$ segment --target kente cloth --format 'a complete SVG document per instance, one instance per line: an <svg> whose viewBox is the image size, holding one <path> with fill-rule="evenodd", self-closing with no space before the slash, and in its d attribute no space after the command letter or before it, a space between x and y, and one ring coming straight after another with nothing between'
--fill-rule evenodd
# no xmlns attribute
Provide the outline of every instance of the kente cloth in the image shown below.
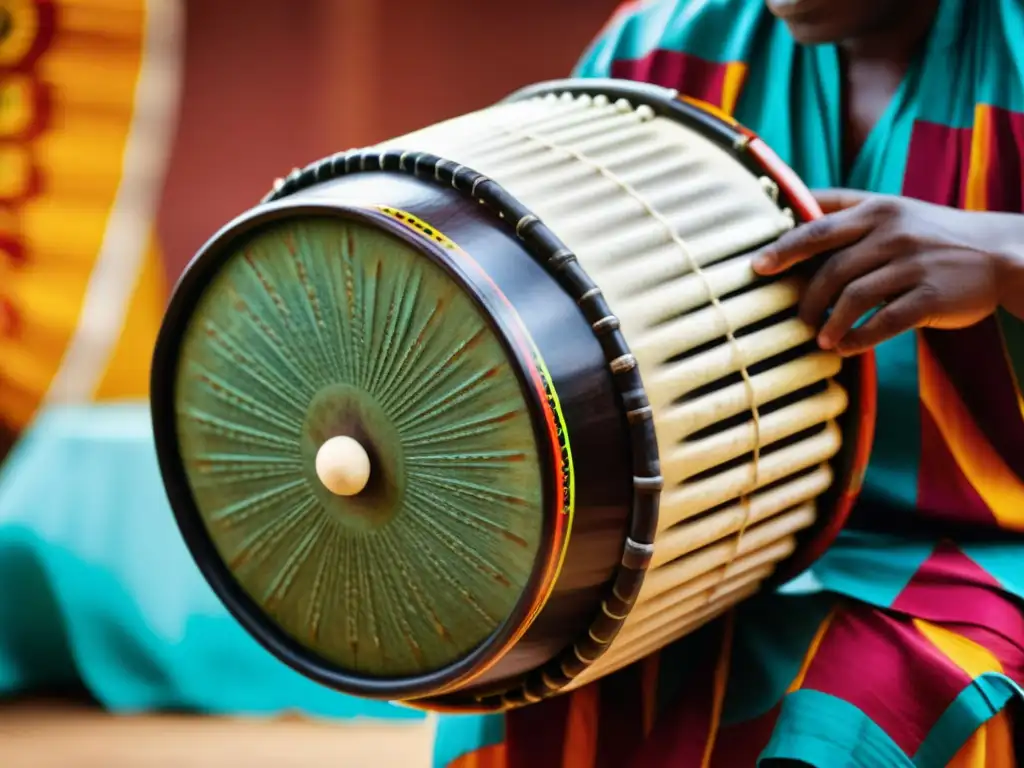
<svg viewBox="0 0 1024 768"><path fill-rule="evenodd" d="M174 133L181 70L182 4L177 0L5 0L0 6L0 245L0 422L20 432L43 403L76 403L146 395L152 350L166 300L166 288L161 256L154 233L165 168Z"/></svg>
<svg viewBox="0 0 1024 768"><path fill-rule="evenodd" d="M726 768L789 761L823 768L897 766L1014 766L1013 718L1024 673L1024 398L1024 321L1001 310L967 330L909 332L878 346L879 392L875 441L860 500L846 529L825 556L806 574L631 669L566 696L502 715L442 718L435 751L435 765L549 768L634 765L646 768ZM575 70L579 77L619 77L666 86L725 111L761 136L811 188L849 187L978 211L1024 212L1024 9L1018 0L942 0L934 23L893 98L852 163L843 163L839 52L834 45L802 46L757 0L676 1L627 3L608 23Z"/></svg>

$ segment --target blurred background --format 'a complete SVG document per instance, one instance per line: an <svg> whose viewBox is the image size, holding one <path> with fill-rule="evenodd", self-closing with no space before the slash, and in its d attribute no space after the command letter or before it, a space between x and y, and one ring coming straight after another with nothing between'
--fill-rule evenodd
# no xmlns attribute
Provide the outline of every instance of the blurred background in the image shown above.
<svg viewBox="0 0 1024 768"><path fill-rule="evenodd" d="M241 633L203 584L176 533L155 465L146 409L149 357L169 286L206 237L261 198L276 177L329 153L371 143L484 106L529 83L564 76L616 6L617 0L434 0L0 0L0 697L0 766L217 767L235 759L248 766L427 765L432 723L386 707L344 700L290 674Z"/></svg>
<svg viewBox="0 0 1024 768"><path fill-rule="evenodd" d="M383 140L490 104L523 85L567 75L581 53L613 11L619 0L521 0L511 3L470 0L301 0L247 0L244 5L224 0L187 0L180 123L174 144L159 227L172 274L216 228L264 194L275 177L326 154Z"/></svg>

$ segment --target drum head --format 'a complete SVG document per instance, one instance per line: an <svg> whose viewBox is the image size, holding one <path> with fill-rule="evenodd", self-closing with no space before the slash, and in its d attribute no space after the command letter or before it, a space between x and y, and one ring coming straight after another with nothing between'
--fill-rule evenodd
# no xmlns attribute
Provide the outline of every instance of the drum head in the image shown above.
<svg viewBox="0 0 1024 768"><path fill-rule="evenodd" d="M248 622L272 622L271 635L282 633L331 667L366 680L427 676L467 656L508 622L526 591L541 546L546 482L526 389L507 340L474 292L421 243L369 216L282 215L218 237L180 287L157 355L161 371L173 379L173 425L158 425L158 434L172 432L177 445L162 450L165 475L186 485L174 506L187 536L208 538L221 568L250 601Z"/></svg>

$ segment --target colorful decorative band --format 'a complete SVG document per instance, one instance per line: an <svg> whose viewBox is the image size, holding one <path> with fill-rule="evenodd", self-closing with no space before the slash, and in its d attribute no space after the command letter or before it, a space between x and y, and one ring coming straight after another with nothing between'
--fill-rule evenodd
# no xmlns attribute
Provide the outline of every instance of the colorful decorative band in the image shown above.
<svg viewBox="0 0 1024 768"><path fill-rule="evenodd" d="M568 548L575 507L575 487L571 445L564 415L551 375L536 345L516 309L479 263L436 227L405 211L387 206L374 206L371 210L377 211L396 221L419 236L440 246L454 255L460 267L472 272L477 279L484 281L492 292L502 302L507 318L511 321L513 337L511 341L518 347L521 359L526 362L527 372L543 406L546 426L553 455L553 465L556 469L556 495L555 540L549 561L544 564L544 580L526 620L504 647L485 667L474 671L474 678L491 668L521 638L545 605L558 579ZM465 686L468 681L463 679L456 682L459 687Z"/></svg>

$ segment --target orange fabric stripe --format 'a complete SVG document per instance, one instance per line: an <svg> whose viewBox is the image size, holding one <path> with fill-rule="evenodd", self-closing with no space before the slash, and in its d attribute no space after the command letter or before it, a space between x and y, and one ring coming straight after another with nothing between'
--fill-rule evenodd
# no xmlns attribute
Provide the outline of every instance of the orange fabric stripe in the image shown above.
<svg viewBox="0 0 1024 768"><path fill-rule="evenodd" d="M1024 530L1024 484L1006 464L978 428L956 390L950 383L924 342L918 339L919 386L921 400L934 420L958 466L989 508L1001 527L1013 530Z"/></svg>
<svg viewBox="0 0 1024 768"><path fill-rule="evenodd" d="M471 753L464 755L449 763L448 768L507 768L507 751L504 743L476 750Z"/></svg>
<svg viewBox="0 0 1024 768"><path fill-rule="evenodd" d="M701 768L707 768L711 766L720 725L728 682L735 625L735 611L730 611L726 616L720 655L715 669L711 720L701 764Z"/></svg>
<svg viewBox="0 0 1024 768"><path fill-rule="evenodd" d="M987 182L991 161L992 128L991 109L988 105L976 104L969 168L964 201L965 210L980 211L987 210Z"/></svg>
<svg viewBox="0 0 1024 768"><path fill-rule="evenodd" d="M734 115L737 102L748 71L746 64L742 62L731 62L726 65L725 74L723 80L720 106L723 112L731 116Z"/></svg>
<svg viewBox="0 0 1024 768"><path fill-rule="evenodd" d="M592 684L583 687L571 694L562 751L562 768L594 768L597 764L597 752L600 697L600 685Z"/></svg>
<svg viewBox="0 0 1024 768"><path fill-rule="evenodd" d="M653 728L657 713L658 680L660 669L660 653L656 653L640 661L642 713L642 729L645 737L649 736Z"/></svg>
<svg viewBox="0 0 1024 768"><path fill-rule="evenodd" d="M1008 711L1004 709L975 732L971 739L965 744L949 763L948 768L1016 768L1017 764L1014 754L1014 744L1012 722Z"/></svg>
<svg viewBox="0 0 1024 768"><path fill-rule="evenodd" d="M950 630L919 619L913 619L914 626L931 644L972 679L988 673L1003 673L1003 667L995 655L990 651L977 643Z"/></svg>
<svg viewBox="0 0 1024 768"><path fill-rule="evenodd" d="M787 693L795 692L801 688L806 677L808 671L835 617L835 611L832 611L824 620L819 627L806 652L800 669L788 688Z"/></svg>

